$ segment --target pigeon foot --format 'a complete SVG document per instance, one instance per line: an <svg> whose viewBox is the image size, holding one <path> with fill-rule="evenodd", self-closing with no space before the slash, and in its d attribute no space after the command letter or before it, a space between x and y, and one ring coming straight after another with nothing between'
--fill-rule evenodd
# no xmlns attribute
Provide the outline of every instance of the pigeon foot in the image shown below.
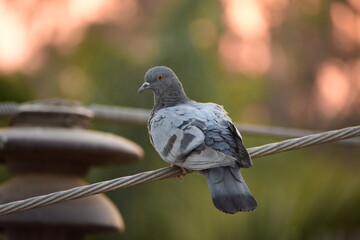
<svg viewBox="0 0 360 240"><path fill-rule="evenodd" d="M180 168L181 170L181 174L178 176L176 177L180 179L180 181L183 181L183 177L188 173L191 172L185 168L178 166L172 163L171 166L171 167L176 166Z"/></svg>

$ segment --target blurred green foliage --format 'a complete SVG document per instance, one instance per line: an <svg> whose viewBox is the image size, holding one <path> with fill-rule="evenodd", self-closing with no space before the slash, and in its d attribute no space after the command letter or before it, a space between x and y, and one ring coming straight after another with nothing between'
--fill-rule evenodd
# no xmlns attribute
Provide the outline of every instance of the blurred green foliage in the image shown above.
<svg viewBox="0 0 360 240"><path fill-rule="evenodd" d="M86 239L222 239L356 239L360 238L360 201L359 148L354 146L328 145L255 159L253 168L243 170L244 176L260 207L255 212L230 215L219 212L213 207L204 177L198 174L189 174L184 180L170 179L112 192L107 194L119 208L125 220L127 230L123 235L115 234L99 236L90 236ZM188 96L199 101L212 101L224 105L234 121L269 124L283 122L264 118L247 106L268 107L268 111L276 113L281 106L267 105L275 95L282 94L283 89L271 85L267 75L252 76L227 72L219 65L217 44L201 49L193 45L189 36L189 24L196 19L203 18L211 20L221 33L223 26L221 15L221 5L219 1L187 1L160 2L166 6L161 8L158 15L129 32L130 36L123 36L115 26L99 25L90 28L81 44L70 54L65 55L50 46L47 52L50 62L35 75L0 75L0 101L27 101L36 98L62 97L80 100L86 104L96 103L146 108L152 108L153 100L150 92L139 95L135 92L143 81L143 76L147 69L157 64L172 67L182 81ZM94 123L92 128L121 135L134 141L144 148L146 155L141 162L127 165L92 168L86 179L89 183L167 166L160 158L150 144L146 128ZM327 29L330 19L321 11L316 15L301 15L284 23L285 32L275 31L275 39L292 39L285 30L298 31L294 26ZM244 135L244 141L247 148L279 140L275 138ZM286 48L292 51L292 62L301 65L307 59L301 59L301 49L288 40ZM129 45L137 39L143 44L134 49ZM1 181L9 177L1 166L0 171ZM299 73L305 80L308 72ZM290 126L293 122L285 122Z"/></svg>

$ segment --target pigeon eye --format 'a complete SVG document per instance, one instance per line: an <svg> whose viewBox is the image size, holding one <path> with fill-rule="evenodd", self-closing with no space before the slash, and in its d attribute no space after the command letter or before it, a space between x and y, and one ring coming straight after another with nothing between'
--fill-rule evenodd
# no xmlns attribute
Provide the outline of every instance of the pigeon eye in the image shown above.
<svg viewBox="0 0 360 240"><path fill-rule="evenodd" d="M163 76L162 75L158 75L157 78L157 80L162 80L163 78Z"/></svg>

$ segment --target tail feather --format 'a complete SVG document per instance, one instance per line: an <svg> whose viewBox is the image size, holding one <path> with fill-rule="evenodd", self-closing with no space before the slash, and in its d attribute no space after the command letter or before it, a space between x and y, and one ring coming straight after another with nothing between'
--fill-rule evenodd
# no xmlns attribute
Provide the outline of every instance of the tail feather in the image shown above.
<svg viewBox="0 0 360 240"><path fill-rule="evenodd" d="M236 165L226 167L220 167L208 169L203 171L203 172L206 177L208 185L212 198L214 204L216 208L223 212L231 214L238 212L254 211L257 207L257 203L247 186L241 174Z"/></svg>

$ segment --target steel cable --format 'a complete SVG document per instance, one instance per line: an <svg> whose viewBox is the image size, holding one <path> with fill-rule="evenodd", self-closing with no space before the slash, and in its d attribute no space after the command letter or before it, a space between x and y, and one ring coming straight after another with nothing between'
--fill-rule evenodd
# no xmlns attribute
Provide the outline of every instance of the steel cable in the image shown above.
<svg viewBox="0 0 360 240"><path fill-rule="evenodd" d="M182 173L181 169L177 167L169 167L151 171L140 173L134 175L117 178L112 180L104 181L88 185L48 194L27 199L8 203L0 205L0 215L4 215L18 212L39 207L62 202L80 198L117 189L119 189L173 177L180 176ZM298 138L286 140L280 142L272 143L257 147L249 148L248 151L252 158L254 158L287 151L340 140L360 136L360 126L355 126L337 130L329 131L317 134L314 134Z"/></svg>

